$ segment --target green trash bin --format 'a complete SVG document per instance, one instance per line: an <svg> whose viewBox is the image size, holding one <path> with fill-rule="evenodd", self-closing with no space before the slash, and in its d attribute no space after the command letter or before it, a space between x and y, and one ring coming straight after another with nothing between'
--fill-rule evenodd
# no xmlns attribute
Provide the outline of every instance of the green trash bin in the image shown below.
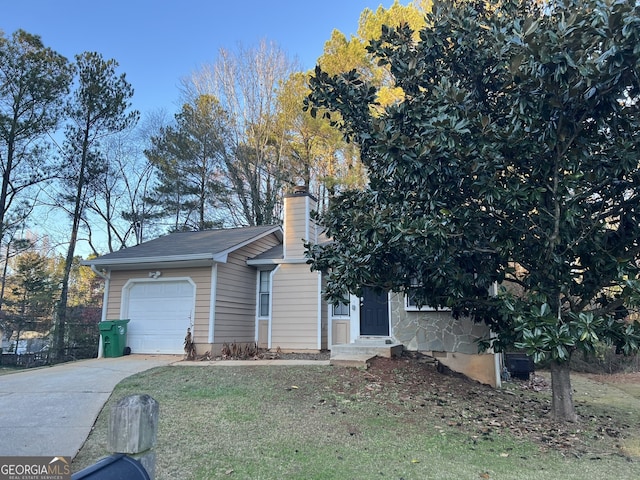
<svg viewBox="0 0 640 480"><path fill-rule="evenodd" d="M126 348L127 326L129 319L122 320L107 320L99 323L99 328L103 343L103 357L118 357L123 356Z"/></svg>

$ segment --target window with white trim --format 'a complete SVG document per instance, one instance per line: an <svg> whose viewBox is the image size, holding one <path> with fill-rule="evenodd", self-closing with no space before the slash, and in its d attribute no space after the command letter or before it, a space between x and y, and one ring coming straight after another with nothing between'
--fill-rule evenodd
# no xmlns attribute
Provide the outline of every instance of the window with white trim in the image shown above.
<svg viewBox="0 0 640 480"><path fill-rule="evenodd" d="M436 311L436 308L426 305L421 306L423 307L419 307L415 300L415 298L411 291L410 291L405 294L405 311Z"/></svg>
<svg viewBox="0 0 640 480"><path fill-rule="evenodd" d="M259 311L259 317L269 317L270 313L270 301L271 279L271 271L260 271L259 274L259 296L258 294L259 303L258 307Z"/></svg>
<svg viewBox="0 0 640 480"><path fill-rule="evenodd" d="M421 286L418 282L412 281L411 286L406 292L404 297L405 307L405 311L418 311L423 312L446 311L450 309L446 308L436 308L428 305L424 305L418 308L418 304L415 300L415 293L413 290Z"/></svg>
<svg viewBox="0 0 640 480"><path fill-rule="evenodd" d="M350 304L341 302L341 303L332 305L332 317L340 317L338 316L346 317L350 316Z"/></svg>

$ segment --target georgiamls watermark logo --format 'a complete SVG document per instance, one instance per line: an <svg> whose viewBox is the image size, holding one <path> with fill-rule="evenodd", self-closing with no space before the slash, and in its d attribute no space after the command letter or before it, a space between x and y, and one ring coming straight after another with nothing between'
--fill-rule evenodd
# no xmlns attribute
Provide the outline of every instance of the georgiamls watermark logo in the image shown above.
<svg viewBox="0 0 640 480"><path fill-rule="evenodd" d="M70 457L23 457L13 456L11 457L0 457L0 480L71 480Z"/></svg>

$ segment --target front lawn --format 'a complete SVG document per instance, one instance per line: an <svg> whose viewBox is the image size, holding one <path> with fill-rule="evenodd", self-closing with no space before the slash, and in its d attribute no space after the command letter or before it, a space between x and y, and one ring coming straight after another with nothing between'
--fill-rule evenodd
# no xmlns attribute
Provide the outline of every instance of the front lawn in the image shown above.
<svg viewBox="0 0 640 480"><path fill-rule="evenodd" d="M568 479L615 478L619 480L640 478L640 452L637 448L640 431L640 398L622 389L607 387L606 395L586 395L587 391L607 386L582 376L576 382L576 403L582 419L577 425L557 425L548 418L549 395L540 376L531 384L511 382L504 391L494 390L453 374L439 374L433 367L414 358L395 360L377 359L369 370L319 366L286 367L282 366L177 366L157 368L121 381L97 421L93 432L72 465L75 472L106 456L106 431L109 405L126 395L148 393L160 403L160 420L157 453L157 479L165 479L417 479Z"/></svg>

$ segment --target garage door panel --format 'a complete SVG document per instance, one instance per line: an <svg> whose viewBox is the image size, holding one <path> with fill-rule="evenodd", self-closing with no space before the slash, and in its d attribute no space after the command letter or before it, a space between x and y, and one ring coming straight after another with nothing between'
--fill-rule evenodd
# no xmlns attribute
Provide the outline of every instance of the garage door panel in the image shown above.
<svg viewBox="0 0 640 480"><path fill-rule="evenodd" d="M179 297L181 298L191 296L193 295L193 287L191 283L185 281L173 282L174 281L166 282L161 281L159 282L151 282L137 283L132 286L130 290L131 297L161 298L166 298L169 296Z"/></svg>
<svg viewBox="0 0 640 480"><path fill-rule="evenodd" d="M135 284L130 288L128 303L128 317L130 321L128 327L128 344L133 353L153 353L176 354L183 353L183 343L187 328L191 325L194 300L193 285L186 281L171 281L169 282L144 282Z"/></svg>

